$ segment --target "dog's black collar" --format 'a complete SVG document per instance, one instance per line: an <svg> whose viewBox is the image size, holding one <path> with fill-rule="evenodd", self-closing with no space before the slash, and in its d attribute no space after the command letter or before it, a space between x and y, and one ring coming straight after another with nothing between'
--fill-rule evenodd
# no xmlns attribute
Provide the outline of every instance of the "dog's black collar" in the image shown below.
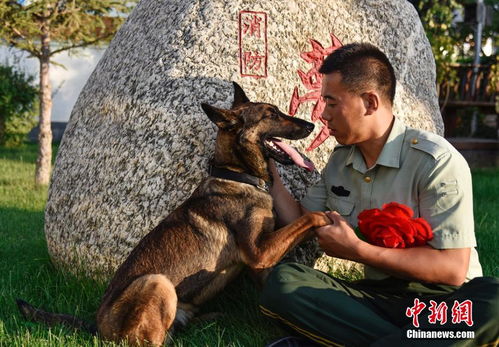
<svg viewBox="0 0 499 347"><path fill-rule="evenodd" d="M226 179L243 183L246 183L254 186L261 190L265 191L269 194L270 188L267 182L262 179L245 173L241 173L222 168L218 168L210 165L209 168L209 174L214 177L219 178Z"/></svg>

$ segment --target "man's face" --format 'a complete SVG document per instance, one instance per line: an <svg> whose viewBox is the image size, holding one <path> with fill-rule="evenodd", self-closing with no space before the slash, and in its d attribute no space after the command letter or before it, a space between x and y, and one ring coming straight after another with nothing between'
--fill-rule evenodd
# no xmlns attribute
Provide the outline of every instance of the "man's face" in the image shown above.
<svg viewBox="0 0 499 347"><path fill-rule="evenodd" d="M363 98L360 96L349 92L341 82L342 78L341 73L334 72L323 76L321 94L326 104L325 108L322 115L323 119L327 121L330 134L335 137L340 144L347 145L358 143L367 140L368 134L368 120L365 115L366 109Z"/></svg>

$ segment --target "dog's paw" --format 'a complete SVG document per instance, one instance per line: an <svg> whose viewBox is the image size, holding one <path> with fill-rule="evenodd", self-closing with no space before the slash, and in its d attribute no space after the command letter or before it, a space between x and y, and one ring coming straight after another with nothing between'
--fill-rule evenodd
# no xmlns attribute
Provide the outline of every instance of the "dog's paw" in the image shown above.
<svg viewBox="0 0 499 347"><path fill-rule="evenodd" d="M31 305L25 301L21 299L16 299L16 302L20 312L23 317L27 320L31 320L33 315L33 313L36 309Z"/></svg>
<svg viewBox="0 0 499 347"><path fill-rule="evenodd" d="M190 311L179 308L178 308L176 312L174 323L173 323L176 328L184 328L193 317L194 313Z"/></svg>
<svg viewBox="0 0 499 347"><path fill-rule="evenodd" d="M312 219L312 226L317 228L331 224L332 222L327 215L323 212L312 212L311 211L310 216Z"/></svg>

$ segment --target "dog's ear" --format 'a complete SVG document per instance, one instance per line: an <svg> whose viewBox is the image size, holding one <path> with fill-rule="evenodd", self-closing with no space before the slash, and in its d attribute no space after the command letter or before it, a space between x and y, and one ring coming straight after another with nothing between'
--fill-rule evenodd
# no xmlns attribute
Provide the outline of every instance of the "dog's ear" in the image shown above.
<svg viewBox="0 0 499 347"><path fill-rule="evenodd" d="M219 129L227 130L233 127L239 123L239 119L234 113L229 110L222 109L214 107L205 103L201 103L201 107L211 121L216 124Z"/></svg>
<svg viewBox="0 0 499 347"><path fill-rule="evenodd" d="M234 108L240 105L251 101L249 99L246 95L241 86L240 86L235 82L233 82L234 92L234 100L232 106L232 108Z"/></svg>

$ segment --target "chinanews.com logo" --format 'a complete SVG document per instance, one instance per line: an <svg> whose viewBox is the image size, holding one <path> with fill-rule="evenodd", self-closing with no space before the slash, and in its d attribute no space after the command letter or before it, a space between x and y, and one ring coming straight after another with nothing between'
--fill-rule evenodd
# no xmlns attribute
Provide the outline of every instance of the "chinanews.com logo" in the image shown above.
<svg viewBox="0 0 499 347"><path fill-rule="evenodd" d="M464 330L460 331L452 330L436 330L408 329L405 336L409 339L473 339L475 334L473 330ZM450 321L453 325L464 323L469 327L473 327L473 317L472 308L473 304L471 300L467 300L460 302L455 300L450 310L451 314ZM448 315L449 308L446 302L442 302L439 304L433 300L430 300L430 305L428 309L430 313L427 318L428 323L437 327L444 325L448 322ZM420 327L419 315L424 311L427 305L416 298L413 306L406 309L406 317L412 318L412 325L416 328Z"/></svg>
<svg viewBox="0 0 499 347"><path fill-rule="evenodd" d="M419 330L411 329L406 331L406 337L409 339L474 339L475 335L474 331L456 331L434 330Z"/></svg>

